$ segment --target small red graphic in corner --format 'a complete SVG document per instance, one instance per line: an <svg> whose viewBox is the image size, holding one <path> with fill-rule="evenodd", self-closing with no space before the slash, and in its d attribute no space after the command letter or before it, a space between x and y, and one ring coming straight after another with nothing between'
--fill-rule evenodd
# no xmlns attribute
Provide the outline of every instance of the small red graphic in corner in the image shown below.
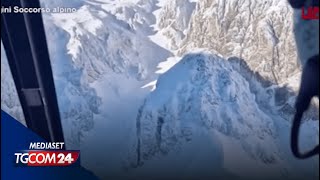
<svg viewBox="0 0 320 180"><path fill-rule="evenodd" d="M319 7L311 7L307 8L302 8L302 19L307 20L319 20Z"/></svg>

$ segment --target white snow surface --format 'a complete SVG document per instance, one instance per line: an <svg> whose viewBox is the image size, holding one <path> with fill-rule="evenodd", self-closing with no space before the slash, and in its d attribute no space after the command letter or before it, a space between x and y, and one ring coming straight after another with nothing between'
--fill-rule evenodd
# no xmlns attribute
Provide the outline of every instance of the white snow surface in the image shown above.
<svg viewBox="0 0 320 180"><path fill-rule="evenodd" d="M263 89L261 84L257 83L258 76L249 80L244 77L251 74L245 74L242 68L238 69L233 67L234 60L227 61L220 57L209 54L203 53L201 54L191 54L184 57L179 63L158 79L157 89L149 95L139 112L137 129L138 143L135 147L137 150L133 152L136 156L138 166L144 167L144 161L147 167L150 162L155 161L156 167L153 168L164 170L159 175L168 174L172 170L181 172L182 177L196 177L200 174L207 178L214 177L221 172L226 172L245 179L261 179L262 175L266 179L286 179L295 178L304 170L306 174L317 170L310 167L317 167L317 162L308 161L313 165L306 168L299 166L289 152L288 143L288 134L290 134L290 123L280 116L268 96L274 96ZM304 132L303 137L309 140L304 145L309 148L318 141L314 135L320 134L316 122L310 122L306 124L309 132ZM261 88L261 92L255 92L255 88ZM211 160L201 158L203 157L212 158ZM213 151L217 157L213 158ZM204 167L211 167L208 169L201 169ZM309 178L315 178L310 174ZM257 96L262 100L260 103ZM159 166L159 162L164 163Z"/></svg>

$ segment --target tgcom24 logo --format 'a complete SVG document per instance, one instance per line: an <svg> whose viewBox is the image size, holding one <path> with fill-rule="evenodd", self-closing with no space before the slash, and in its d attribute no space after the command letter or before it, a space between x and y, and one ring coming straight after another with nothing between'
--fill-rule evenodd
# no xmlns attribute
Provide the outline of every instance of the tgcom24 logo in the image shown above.
<svg viewBox="0 0 320 180"><path fill-rule="evenodd" d="M78 161L80 153L79 151L69 151L63 150L64 143L61 142L57 143L53 142L48 143L38 142L32 142L34 143L30 143L29 150L23 150L19 152L14 153L14 162L16 166L34 167L59 166L70 166L75 165Z"/></svg>

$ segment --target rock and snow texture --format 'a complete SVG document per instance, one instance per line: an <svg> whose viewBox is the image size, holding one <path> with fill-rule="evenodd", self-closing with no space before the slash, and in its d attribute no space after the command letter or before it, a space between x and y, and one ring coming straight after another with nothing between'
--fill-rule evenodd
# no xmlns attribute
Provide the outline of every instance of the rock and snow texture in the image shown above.
<svg viewBox="0 0 320 180"><path fill-rule="evenodd" d="M17 120L24 125L26 125L26 124L20 103L15 85L10 71L9 66L2 42L1 40L1 110L2 110L8 113Z"/></svg>
<svg viewBox="0 0 320 180"><path fill-rule="evenodd" d="M280 83L284 81L297 70L297 65L295 49L295 44L292 31L292 11L285 0L268 0L264 1L256 0L202 0L186 1L189 3L195 3L187 8L185 4L182 0L174 0L177 6L171 1L163 1L167 3L161 11L157 26L163 30L159 31L172 42L170 47L175 47L179 54L184 54L196 48L202 48L210 50L212 52L221 54L226 57L235 56L245 59L251 69L259 72L265 77L275 82ZM181 19L179 14L187 12L192 15L190 18ZM184 17L189 17L190 15L184 15Z"/></svg>
<svg viewBox="0 0 320 180"><path fill-rule="evenodd" d="M155 73L158 63L167 58L171 53L152 42L148 38L135 33L132 29L129 24L118 19L113 15L106 11L103 7L86 4L79 7L76 13L70 14L48 14L44 15L45 22L48 40L49 44L55 78L57 82L57 93L62 95L59 100L59 103L65 125L65 130L71 134L67 136L71 138L73 144L79 147L81 139L85 133L93 128L95 116L98 115L106 117L116 112L109 110L112 102L116 102L123 97L125 102L131 97L125 98L127 93L137 91L137 97L141 87L148 82L156 78ZM149 91L143 90L146 94Z"/></svg>
<svg viewBox="0 0 320 180"><path fill-rule="evenodd" d="M141 108L137 120L137 137L138 141L135 147L135 164L139 166L149 165L157 167L159 175L164 174L173 169L189 178L192 174L196 178L199 173L206 177L214 177L222 170L244 178L259 178L263 176L267 179L289 179L297 172L296 165L291 163L293 159L288 152L287 143L282 135L290 133L290 124L286 119L281 117L274 104L275 91L271 88L266 90L260 80L261 76L249 71L245 65L234 67L244 62L233 58L228 61L216 56L205 54L190 54L166 73L159 78L156 90L150 94ZM309 134L318 134L318 129L316 128L317 122L309 124ZM306 142L310 145L317 143L317 137L313 137ZM291 117L291 113L286 113L287 118ZM203 159L203 157L211 158L211 160ZM317 165L315 160L312 164Z"/></svg>
<svg viewBox="0 0 320 180"><path fill-rule="evenodd" d="M294 177L294 172L299 170L309 177L318 176L318 163L315 159L301 163L292 159L288 143L290 123L294 112L293 106L299 83L300 71L293 34L292 10L285 0L102 0L74 0L70 1L42 0L43 7L76 7L78 12L69 14L45 14L44 17L59 103L67 145L72 149L81 149L83 165L102 178L135 177L152 175L156 170L158 174L182 174L193 177L201 173L205 176L215 176L219 172L246 179L250 170L253 179L259 172L285 178ZM303 143L308 149L314 145L318 136L318 124L308 120L304 128L305 132L303 138L309 140ZM1 107L12 114L22 114L15 108L18 100L11 98L11 91L4 91L1 95ZM306 119L317 120L318 107L311 110ZM1 80L2 89L14 87L7 79ZM1 55L1 67L7 68ZM192 52L200 52L197 54L186 55ZM9 74L8 69L1 73Z"/></svg>

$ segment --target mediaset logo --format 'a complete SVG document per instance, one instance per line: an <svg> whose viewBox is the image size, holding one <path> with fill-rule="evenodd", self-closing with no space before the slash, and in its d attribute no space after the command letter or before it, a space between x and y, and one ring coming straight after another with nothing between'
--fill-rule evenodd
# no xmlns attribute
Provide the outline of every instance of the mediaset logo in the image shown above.
<svg viewBox="0 0 320 180"><path fill-rule="evenodd" d="M29 150L25 150L14 154L15 160L15 164L19 166L41 167L48 166L69 166L73 165L78 161L80 153L79 151L70 151L62 150L64 146L64 143L60 142L56 143L56 142L49 143L37 142L33 142L35 143L30 143Z"/></svg>

